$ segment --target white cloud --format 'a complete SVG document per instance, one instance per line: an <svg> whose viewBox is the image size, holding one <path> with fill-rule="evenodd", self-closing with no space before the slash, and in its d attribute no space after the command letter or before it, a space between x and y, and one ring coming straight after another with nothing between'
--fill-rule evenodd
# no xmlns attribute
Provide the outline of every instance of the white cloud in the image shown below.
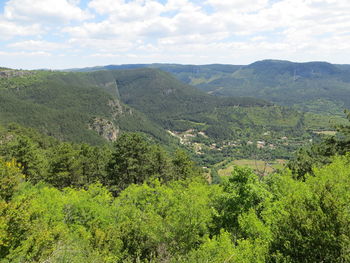
<svg viewBox="0 0 350 263"><path fill-rule="evenodd" d="M21 56L30 57L42 56L46 57L51 56L51 53L42 51L30 52L18 51L20 52L6 52L0 51L0 56L11 57Z"/></svg>
<svg viewBox="0 0 350 263"><path fill-rule="evenodd" d="M136 42L142 43L147 42L156 42L165 38L174 38L171 41L184 39L196 41L196 39L192 36L201 35L208 40L213 38L210 36L227 36L227 33L223 32L224 28L222 23L214 22L212 17L205 13L201 7L192 3L187 0L170 0L164 4L159 3L153 0L136 0L128 2L121 0L93 0L89 3L89 7L101 14L108 14L107 18L100 22L91 22L76 26L66 26L63 31L70 34L75 39L81 38L93 42L96 40L108 39L112 42L124 42L124 46L130 46L134 47ZM110 50L114 49L114 45L110 45ZM128 42L133 44L127 44Z"/></svg>
<svg viewBox="0 0 350 263"><path fill-rule="evenodd" d="M6 2L4 10L4 17L9 20L14 20L32 22L34 21L42 23L66 23L72 21L80 21L93 17L89 13L83 10L76 5L78 2L76 1L58 0L11 0Z"/></svg>
<svg viewBox="0 0 350 263"><path fill-rule="evenodd" d="M184 0L170 0L163 4L159 3L154 0L135 0L131 1L117 0L92 0L89 4L90 8L107 17L98 23L93 21L72 27L66 27L63 31L70 34L77 45L94 49L102 54L121 51L130 52L143 50L143 52L158 52L158 54L177 54L177 58L184 53L196 53L195 58L200 56L200 51L204 54L212 54L212 60L218 59L215 55L224 51L229 54L232 49L243 52L248 51L255 55L259 49L259 54L276 54L285 50L285 54L299 54L320 48L327 49L327 43L333 43L332 36L347 33L350 26L350 1L318 0L283 0L271 3L267 0L208 0L200 4ZM320 32L331 35L329 39L325 38L320 42ZM211 5L215 11L208 13L204 10L207 5ZM229 55L221 57L228 59ZM187 59L192 55L186 54ZM342 38L338 36L337 41ZM343 47L348 45L343 43Z"/></svg>
<svg viewBox="0 0 350 263"><path fill-rule="evenodd" d="M250 12L254 11L255 12L262 8L266 7L269 1L267 0L207 0L205 3L212 6L215 9L220 11L229 12Z"/></svg>
<svg viewBox="0 0 350 263"><path fill-rule="evenodd" d="M136 47L137 45L142 44L138 41L134 42L126 40L120 38L104 39L103 39L81 38L73 38L69 40L69 44L80 48L81 49L88 49L93 51L92 53L96 52L100 53L101 52L124 52Z"/></svg>
<svg viewBox="0 0 350 263"><path fill-rule="evenodd" d="M69 47L67 44L58 43L45 41L39 40L24 40L26 41L17 42L9 44L8 47L16 49L24 50L43 51L52 51L61 49L65 49Z"/></svg>
<svg viewBox="0 0 350 263"><path fill-rule="evenodd" d="M95 10L100 14L108 14L116 20L129 21L144 19L150 18L158 15L165 10L165 6L156 1L150 0L135 0L130 2L126 2L122 0L93 0L89 3L89 7Z"/></svg>
<svg viewBox="0 0 350 263"><path fill-rule="evenodd" d="M0 39L8 39L13 37L14 36L26 36L37 35L43 33L43 31L42 27L38 24L26 25L22 25L2 19L0 19Z"/></svg>
<svg viewBox="0 0 350 263"><path fill-rule="evenodd" d="M264 58L277 58L295 60L325 60L331 58L341 60L350 59L350 0L281 0L277 1L265 0L169 0L160 2L159 0L89 0L87 10L79 6L79 0L10 0L5 4L4 13L0 18L0 37L8 39L13 36L22 36L23 38L7 45L10 50L53 51L72 52L77 55L86 54L86 60L94 58L101 62L115 63L113 59L126 63L133 61L134 63L147 62L210 63L216 62L241 64ZM52 42L58 37L59 43ZM91 14L95 14L95 19L91 19ZM38 38L32 38L35 33ZM31 36L29 40L26 36Z"/></svg>

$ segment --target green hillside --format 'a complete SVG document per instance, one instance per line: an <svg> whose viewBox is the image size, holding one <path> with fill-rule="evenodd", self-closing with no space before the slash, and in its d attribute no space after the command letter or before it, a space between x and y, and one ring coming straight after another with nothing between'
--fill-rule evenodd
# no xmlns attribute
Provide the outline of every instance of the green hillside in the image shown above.
<svg viewBox="0 0 350 263"><path fill-rule="evenodd" d="M344 117L343 110L350 107L350 86L349 69L348 65L335 65L324 62L295 63L287 61L269 60L264 60L253 63L247 66L242 66L238 69L233 67L229 73L227 70L213 71L204 78L201 73L191 72L186 73L189 77L187 82L211 94L222 96L250 96L267 100L281 105L292 106L299 110L310 112L332 115L336 114ZM181 76L174 72L179 79L185 80L182 72Z"/></svg>
<svg viewBox="0 0 350 263"><path fill-rule="evenodd" d="M222 65L218 64L208 65L152 64L118 65L111 65L103 67L80 69L83 71L92 71L97 69L102 70L133 68L157 68L170 73L183 82L195 86L201 90L213 95L224 96L245 96L263 99L281 105L294 107L298 110L320 114L335 115L344 117L343 110L350 107L350 65L339 65L322 62L295 63L287 61L272 60L262 60L246 66L236 65Z"/></svg>
<svg viewBox="0 0 350 263"><path fill-rule="evenodd" d="M115 77L122 102L142 112L155 121L159 123L165 128L179 130L200 127L206 129L212 126L220 124L223 133L225 128L231 125L242 128L249 128L249 126L280 127L291 128L296 126L303 115L289 109L280 107L263 100L246 97L219 97L206 94L188 85L185 85L169 74L159 70L147 69L136 69L134 70L121 70L113 71L114 78Z"/></svg>
<svg viewBox="0 0 350 263"><path fill-rule="evenodd" d="M338 112L342 112L344 107L349 107L350 92L350 80L348 71L340 69L334 65L324 62L296 63L285 61L269 61L260 61L241 68L225 78L220 78L198 85L199 88L210 91L217 95L232 96L246 96L254 94L254 97L266 99L281 105L296 106L305 111L330 113Z"/></svg>
<svg viewBox="0 0 350 263"><path fill-rule="evenodd" d="M184 119L196 122L203 122L208 115L220 108L235 106L249 107L254 106L273 106L268 102L251 98L240 98L236 97L224 98L220 98L206 94L189 85L185 85L169 74L159 70L147 69L137 69L133 70L124 70L112 71L117 83L121 100L125 103L143 112L151 118L163 124L164 127L173 128L178 120Z"/></svg>
<svg viewBox="0 0 350 263"><path fill-rule="evenodd" d="M104 72L96 74L52 72L46 71L27 71L7 70L7 72L0 76L0 88L1 92L0 103L0 121L4 124L15 122L29 127L33 127L47 134L63 140L96 144L104 143L108 140L114 140L121 131L138 131L147 133L157 139L168 142L172 140L157 124L151 121L143 114L134 109L130 108L119 101L115 80L111 74Z"/></svg>

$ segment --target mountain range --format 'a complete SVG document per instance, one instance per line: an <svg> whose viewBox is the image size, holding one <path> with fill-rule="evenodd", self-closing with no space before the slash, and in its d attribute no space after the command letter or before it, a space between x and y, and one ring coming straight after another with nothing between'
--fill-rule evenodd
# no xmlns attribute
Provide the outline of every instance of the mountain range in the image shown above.
<svg viewBox="0 0 350 263"><path fill-rule="evenodd" d="M120 69L139 68L157 68L172 74L185 83L194 86L207 93L220 96L245 96L263 99L280 105L291 106L299 110L316 113L344 116L343 112L345 108L350 108L350 65L341 65L324 62L317 62L297 63L288 61L276 60L265 60L255 62L249 65L222 65L218 64L206 65L153 64L113 65L92 68L74 69L78 71L86 71Z"/></svg>

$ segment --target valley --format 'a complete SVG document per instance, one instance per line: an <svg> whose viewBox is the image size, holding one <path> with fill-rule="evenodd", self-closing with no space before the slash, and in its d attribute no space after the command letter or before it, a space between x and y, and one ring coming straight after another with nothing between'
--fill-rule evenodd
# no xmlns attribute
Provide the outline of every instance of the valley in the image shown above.
<svg viewBox="0 0 350 263"><path fill-rule="evenodd" d="M166 129L191 151L195 153L194 157L197 162L210 166L232 156L239 159L246 158L269 159L289 159L299 147L319 139L319 134L333 134L335 126L346 123L344 109L348 106L350 86L348 67L322 62L297 63L275 60L265 60L256 62L246 66L240 65L222 65L218 64L204 65L154 64L114 65L92 68L77 69L73 71L88 72L118 70L126 70L159 69L170 73L183 83L189 84L208 94L217 96L217 100L231 98L242 98L246 96L273 102L262 107L251 105L244 107L239 102L231 106L208 108L210 114L191 113L191 119L176 117L176 121L169 121ZM137 108L139 102L132 101L133 106ZM158 115L154 111L151 116Z"/></svg>
<svg viewBox="0 0 350 263"><path fill-rule="evenodd" d="M328 130L332 127L327 116L313 113L306 113L284 106L280 106L259 98L243 97L223 97L211 95L179 81L169 73L154 68L137 68L135 69L120 69L80 72L21 71L6 69L0 78L0 88L2 92L0 111L1 123L6 124L14 122L31 127L62 140L103 144L114 140L123 132L141 132L170 149L180 147L186 149L201 166L212 166L230 157L239 159L250 158L289 159L300 146L310 142L316 135L312 130Z"/></svg>

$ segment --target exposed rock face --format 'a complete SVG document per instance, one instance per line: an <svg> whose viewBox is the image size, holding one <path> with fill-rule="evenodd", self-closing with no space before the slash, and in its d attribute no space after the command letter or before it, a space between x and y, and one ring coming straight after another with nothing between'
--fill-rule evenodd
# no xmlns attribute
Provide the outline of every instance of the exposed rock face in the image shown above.
<svg viewBox="0 0 350 263"><path fill-rule="evenodd" d="M26 75L30 75L35 74L31 71L14 70L9 70L5 69L7 70L0 70L0 78L8 78L22 76Z"/></svg>
<svg viewBox="0 0 350 263"><path fill-rule="evenodd" d="M113 81L109 82L103 83L103 86L106 87L116 88L116 82Z"/></svg>
<svg viewBox="0 0 350 263"><path fill-rule="evenodd" d="M95 131L101 136L110 141L115 141L117 138L120 132L120 131L119 127L115 126L111 121L101 118L97 118L97 117L90 121L89 128Z"/></svg>

